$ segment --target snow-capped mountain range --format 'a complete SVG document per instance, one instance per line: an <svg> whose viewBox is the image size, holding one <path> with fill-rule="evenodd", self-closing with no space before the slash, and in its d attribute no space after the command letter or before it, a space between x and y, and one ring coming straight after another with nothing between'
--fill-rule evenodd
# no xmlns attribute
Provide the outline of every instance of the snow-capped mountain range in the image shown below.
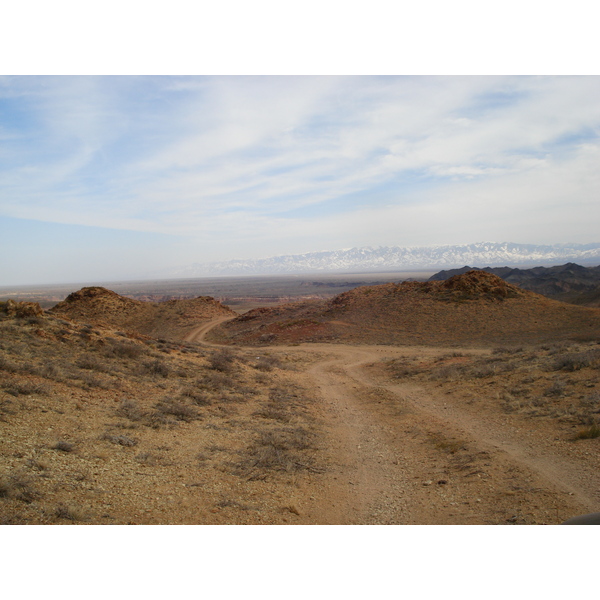
<svg viewBox="0 0 600 600"><path fill-rule="evenodd" d="M432 247L366 247L292 255L286 255L254 260L233 260L209 263L198 263L170 272L171 276L181 277L263 275L338 272L396 271L457 268L465 265L484 266L510 266L517 267L554 265L566 262L577 262L584 265L600 265L600 243L588 244L529 245L525 244L480 242L466 245L452 245Z"/></svg>

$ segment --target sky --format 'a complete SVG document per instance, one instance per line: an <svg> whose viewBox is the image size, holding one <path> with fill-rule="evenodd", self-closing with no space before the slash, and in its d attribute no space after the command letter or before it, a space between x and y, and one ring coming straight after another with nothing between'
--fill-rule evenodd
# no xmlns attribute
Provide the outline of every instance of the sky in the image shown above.
<svg viewBox="0 0 600 600"><path fill-rule="evenodd" d="M586 0L570 0L569 5L531 0L504 0L500 3L471 0L371 1L305 0L301 3L274 0L152 3L128 0L31 2L4 5L0 49L0 177L0 285L84 282L88 284L153 277L153 273L198 262L379 245L421 246L489 241L532 243L598 242L598 159L599 95L596 4ZM310 530L310 540L289 539L291 529L268 530L285 537L264 544L256 531L224 541L222 529L192 554L186 528L148 532L152 537L140 544L132 532L66 528L42 541L42 530L18 530L10 541L10 571L18 582L31 571L16 548L33 554L46 593L85 583L89 568L125 547L123 578L104 577L107 586L126 585L132 565L142 574L153 563L156 538L167 543L177 576L136 578L131 585L152 581L149 592L197 589L198 552L210 548L201 558L204 588L222 591L233 564L220 558L240 546L244 594L267 557L284 579L298 572L335 573L329 586L338 593L344 573L352 589L372 594L375 581L398 591L397 564L402 564L403 587L420 590L433 565L462 597L479 597L482 583L495 576L497 562L519 547L527 549L518 585L573 592L573 572L591 561L583 533L579 545L558 530L519 530L523 543L514 545L515 530L463 528L459 534L433 527L412 530L364 529ZM79 531L76 575L65 582L60 565L51 562L57 535L68 544ZM564 578L527 576L546 572L562 546L570 551L558 554ZM465 555L473 566L473 594L463 575ZM327 556L310 561L319 547L327 548ZM260 564L247 561L257 547ZM273 594L280 594L280 579L275 578ZM315 585L309 575L305 585L311 593ZM392 556L394 568L382 569ZM486 553L472 553L485 543Z"/></svg>
<svg viewBox="0 0 600 600"><path fill-rule="evenodd" d="M0 78L0 205L1 249L0 280L6 284L69 281L141 279L194 263L272 256L364 246L430 246L484 241L541 244L600 241L597 226L600 221L600 76L5 76Z"/></svg>

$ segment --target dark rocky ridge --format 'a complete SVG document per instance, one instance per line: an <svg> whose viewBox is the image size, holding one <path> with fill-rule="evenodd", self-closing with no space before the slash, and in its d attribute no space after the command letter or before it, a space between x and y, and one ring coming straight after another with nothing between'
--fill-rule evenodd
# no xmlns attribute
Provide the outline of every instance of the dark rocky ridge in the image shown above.
<svg viewBox="0 0 600 600"><path fill-rule="evenodd" d="M472 270L482 271L499 276L507 282L542 295L569 303L593 306L600 306L600 266L592 267L586 267L573 263L568 263L563 265L548 267L537 267L529 269L523 269L507 267L486 267L482 269L466 266L460 269L445 270L437 273L431 277L428 281L442 281Z"/></svg>

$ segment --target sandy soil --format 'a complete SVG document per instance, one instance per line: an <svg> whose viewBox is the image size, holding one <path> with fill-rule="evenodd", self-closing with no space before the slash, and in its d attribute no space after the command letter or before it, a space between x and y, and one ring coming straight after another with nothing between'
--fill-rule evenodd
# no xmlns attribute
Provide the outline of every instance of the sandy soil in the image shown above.
<svg viewBox="0 0 600 600"><path fill-rule="evenodd" d="M415 347L359 346L306 344L268 348L271 354L304 355L306 367L303 373L303 385L312 388L320 399L319 412L323 423L332 467L319 477L324 493L317 504L298 499L300 505L311 504L316 523L375 524L469 524L536 523L557 524L574 515L598 510L600 503L600 474L596 439L591 452L563 439L548 436L551 427L518 428L509 417L465 408L447 389L440 395L415 383L392 383L378 371L366 367L390 357L441 356L457 349ZM195 331L191 339L199 341L223 319ZM484 354L490 351L473 349L473 354Z"/></svg>
<svg viewBox="0 0 600 600"><path fill-rule="evenodd" d="M594 341L525 349L301 343L263 347L219 347L204 338L228 317L221 316L187 330L187 341L170 342L50 317L2 320L0 342L0 524L558 524L576 515L598 511L600 503L600 438L576 439L577 429L600 415L600 348Z"/></svg>

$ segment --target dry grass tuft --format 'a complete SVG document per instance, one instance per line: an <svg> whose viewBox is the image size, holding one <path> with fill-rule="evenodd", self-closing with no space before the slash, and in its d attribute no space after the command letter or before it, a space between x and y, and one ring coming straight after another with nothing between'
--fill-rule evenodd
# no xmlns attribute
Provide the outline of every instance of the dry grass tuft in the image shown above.
<svg viewBox="0 0 600 600"><path fill-rule="evenodd" d="M55 513L55 516L60 519L64 519L72 521L84 521L88 520L86 513L80 506L73 504L64 504L62 503L57 506Z"/></svg>
<svg viewBox="0 0 600 600"><path fill-rule="evenodd" d="M9 476L0 478L0 498L11 498L29 504L41 498L42 494L35 488L34 479L25 473L17 472Z"/></svg>
<svg viewBox="0 0 600 600"><path fill-rule="evenodd" d="M53 447L52 445L52 449L67 453L70 453L75 451L75 445L72 443L67 441L61 440L60 439Z"/></svg>
<svg viewBox="0 0 600 600"><path fill-rule="evenodd" d="M117 435L105 432L100 439L108 441L113 444L127 447L131 447L136 445L140 442L136 439L123 435Z"/></svg>
<svg viewBox="0 0 600 600"><path fill-rule="evenodd" d="M576 440L589 439L594 439L600 437L600 426L596 423L582 429L576 434L575 438Z"/></svg>

